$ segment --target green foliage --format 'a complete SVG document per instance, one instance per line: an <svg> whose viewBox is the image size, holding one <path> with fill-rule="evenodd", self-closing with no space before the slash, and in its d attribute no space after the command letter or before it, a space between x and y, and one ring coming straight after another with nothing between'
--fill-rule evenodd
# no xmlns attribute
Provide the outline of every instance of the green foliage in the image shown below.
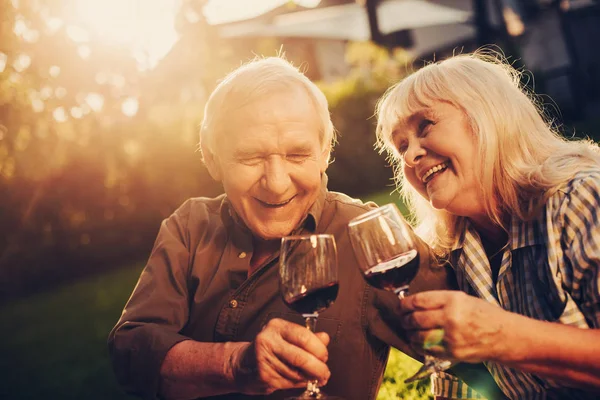
<svg viewBox="0 0 600 400"><path fill-rule="evenodd" d="M388 189L370 195L365 198L369 200L367 201L372 201L381 206L390 203L395 203L403 215L408 215L408 211L406 206L400 197L399 193L392 187Z"/></svg>
<svg viewBox="0 0 600 400"><path fill-rule="evenodd" d="M340 140L333 154L335 161L328 170L332 189L344 192L350 195L359 196L376 191L390 184L393 173L383 155L379 155L374 149L376 120L374 112L377 101L389 86L406 74L409 58L399 50L391 55L385 50L370 43L352 43L347 50L347 60L351 66L351 70L347 77L331 83L321 83L320 86L328 98L333 123L340 136Z"/></svg>
<svg viewBox="0 0 600 400"><path fill-rule="evenodd" d="M378 393L377 400L392 400L396 399L415 400L428 400L433 398L430 392L430 382L428 379L414 383L406 384L403 381L414 374L419 368L421 364L397 350L392 348L388 361L382 385Z"/></svg>
<svg viewBox="0 0 600 400"><path fill-rule="evenodd" d="M70 279L94 273L108 265L119 265L123 260L147 256L160 222L187 198L200 195L211 196L220 193L220 186L210 179L196 152L197 129L205 99L204 81L213 81L229 66L212 59L210 63L200 63L197 58L208 59L196 43L187 43L152 71L141 71L129 50L104 44L92 34L80 44L69 37L69 21L50 30L48 20L64 17L72 0L23 2L0 0L0 141L0 286L0 299L21 295ZM125 115L120 108L128 100L139 101L138 113L132 117ZM211 65L195 75L188 73L203 65ZM181 7L190 7L200 2L184 1ZM184 23L180 23L180 30L193 29ZM197 51L185 53L190 45Z"/></svg>

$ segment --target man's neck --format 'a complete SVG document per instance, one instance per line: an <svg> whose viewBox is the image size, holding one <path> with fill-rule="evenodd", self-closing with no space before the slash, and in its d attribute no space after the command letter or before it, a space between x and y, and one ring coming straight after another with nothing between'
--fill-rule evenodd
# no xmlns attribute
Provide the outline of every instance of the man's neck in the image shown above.
<svg viewBox="0 0 600 400"><path fill-rule="evenodd" d="M256 238L253 238L253 252L252 257L250 261L250 270L247 272L249 277L253 272L267 261L272 255L276 253L279 248L281 243L280 239L270 240L264 240Z"/></svg>

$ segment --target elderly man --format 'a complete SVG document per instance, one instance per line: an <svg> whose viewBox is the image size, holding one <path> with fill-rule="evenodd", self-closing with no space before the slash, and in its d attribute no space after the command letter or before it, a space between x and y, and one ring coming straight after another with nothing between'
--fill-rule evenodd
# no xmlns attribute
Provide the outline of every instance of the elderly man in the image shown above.
<svg viewBox="0 0 600 400"><path fill-rule="evenodd" d="M189 399L208 397L234 399L256 396L277 399L299 392L309 379L318 379L327 393L358 400L374 399L381 381L390 343L406 351L411 351L386 325L374 305L375 298L393 305L398 302L393 295L371 289L362 279L348 241L346 226L350 219L368 210L369 206L341 194L327 191L326 171L335 138L326 100L322 92L292 65L280 58L265 58L243 65L225 78L211 95L206 106L201 132L202 155L211 176L223 184L225 194L213 199L191 198L163 222L150 258L122 315L109 337L109 347L116 375L126 390L148 398ZM287 309L280 297L278 287L278 251L283 235L332 233L338 244L340 290L336 302L320 316L315 335L301 325L302 317ZM446 269L430 269L427 256L419 279L437 287L444 287L447 278Z"/></svg>

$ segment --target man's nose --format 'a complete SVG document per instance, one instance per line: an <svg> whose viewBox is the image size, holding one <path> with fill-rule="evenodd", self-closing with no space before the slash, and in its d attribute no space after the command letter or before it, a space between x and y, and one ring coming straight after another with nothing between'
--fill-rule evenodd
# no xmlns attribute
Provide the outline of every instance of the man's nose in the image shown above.
<svg viewBox="0 0 600 400"><path fill-rule="evenodd" d="M270 156L265 163L265 169L263 179L263 186L269 191L274 194L283 194L288 190L291 180L286 162L281 156Z"/></svg>
<svg viewBox="0 0 600 400"><path fill-rule="evenodd" d="M404 163L410 167L415 167L419 162L426 154L425 148L420 144L418 140L414 140L409 145L404 155Z"/></svg>

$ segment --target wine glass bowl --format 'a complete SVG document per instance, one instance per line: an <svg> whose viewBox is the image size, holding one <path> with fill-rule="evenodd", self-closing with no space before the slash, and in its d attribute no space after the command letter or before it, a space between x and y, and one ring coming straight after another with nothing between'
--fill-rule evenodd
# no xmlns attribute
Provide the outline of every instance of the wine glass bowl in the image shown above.
<svg viewBox="0 0 600 400"><path fill-rule="evenodd" d="M337 251L334 236L327 234L316 234L303 236L289 236L282 238L279 271L280 293L285 304L292 310L301 314L305 319L306 327L314 332L316 326L318 314L333 304L337 296L339 287L337 265ZM316 380L312 380L307 383L307 387L304 393L291 399L335 399L322 393Z"/></svg>
<svg viewBox="0 0 600 400"><path fill-rule="evenodd" d="M332 235L322 235L290 236L282 238L280 262L280 292L284 301L288 307L304 316L316 314L326 309L335 301L338 291L337 260L337 253L335 241Z"/></svg>
<svg viewBox="0 0 600 400"><path fill-rule="evenodd" d="M408 292L410 283L415 277L419 270L419 257L413 232L406 222L395 204L388 204L371 210L351 220L348 225L350 241L363 276L368 284L377 288L394 292L399 298L403 298ZM425 354L424 364L415 375L405 380L406 383L426 378L432 374L446 370L452 365L451 361L436 358Z"/></svg>
<svg viewBox="0 0 600 400"><path fill-rule="evenodd" d="M370 211L357 217L351 221L348 226L352 247L358 260L358 264L362 271L363 275L369 284L380 289L392 291L398 295L408 290L409 283L416 276L419 266L419 255L416 249L411 231L394 204L389 204Z"/></svg>

